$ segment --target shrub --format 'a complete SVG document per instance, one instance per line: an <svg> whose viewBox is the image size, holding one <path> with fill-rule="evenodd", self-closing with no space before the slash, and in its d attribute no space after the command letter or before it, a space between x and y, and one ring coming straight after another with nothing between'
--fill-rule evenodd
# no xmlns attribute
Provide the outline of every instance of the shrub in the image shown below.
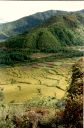
<svg viewBox="0 0 84 128"><path fill-rule="evenodd" d="M83 128L83 66L84 62L82 58L80 61L73 66L73 68L72 73L73 71L72 77L72 81L70 87L69 85L67 100L66 98L66 103L64 115L64 119L65 127L68 128L66 127L71 128Z"/></svg>

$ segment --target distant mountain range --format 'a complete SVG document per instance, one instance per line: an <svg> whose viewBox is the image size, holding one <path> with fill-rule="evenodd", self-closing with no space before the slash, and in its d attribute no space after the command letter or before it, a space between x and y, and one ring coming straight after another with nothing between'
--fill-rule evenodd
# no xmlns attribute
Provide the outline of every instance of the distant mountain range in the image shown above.
<svg viewBox="0 0 84 128"><path fill-rule="evenodd" d="M64 46L71 45L79 45L83 44L84 40L84 21L84 13L80 13L84 11L81 10L80 12L69 12L57 11L51 10L46 12L40 13L36 13L35 15L27 17L26 16L26 21L25 18L21 19L18 22L17 20L18 24L17 30L16 28L14 32L12 31L14 35L16 30L17 32L18 33L22 35L13 36L15 37L9 39L8 42L13 42L10 45L10 47L15 44L17 48L17 46L19 44L18 42L20 42L20 43L20 46L18 46L19 47L21 47L21 44L22 44L23 47L23 43L21 43L22 42L26 42L24 44L25 45L28 45L24 47L36 48L35 47L35 46L41 48L42 50L42 45L44 48L44 44L46 49L47 45L49 47L53 47L52 49L60 45ZM21 25L25 27L22 27L20 26L19 22L23 24ZM27 22L30 20L31 19L31 22ZM25 33L21 34L23 30L23 32ZM20 21L22 20L23 22ZM29 17L33 17L31 18ZM14 21L13 23L15 23ZM50 44L51 42L51 46Z"/></svg>
<svg viewBox="0 0 84 128"><path fill-rule="evenodd" d="M4 40L9 37L12 36L23 33L24 32L27 30L31 30L30 29L35 27L41 24L51 17L54 16L56 16L60 14L65 14L66 13L67 15L68 12L56 10L48 10L50 11L41 12L28 16L22 18L16 21L2 24L0 24L0 40ZM84 10L80 10L82 11L77 11L77 13L84 13Z"/></svg>
<svg viewBox="0 0 84 128"><path fill-rule="evenodd" d="M63 14L67 14L67 13L69 14L70 12L61 11L57 10L48 10L50 11L41 12L28 16L27 16L15 21L2 24L0 24L0 41L7 39L8 37L23 33L24 32L27 30L31 30L30 29L35 27L41 24L47 20L51 17L56 16L60 14L63 15ZM74 13L80 13L84 14L84 10L79 10L81 11L73 12ZM1 23L3 23L2 21Z"/></svg>
<svg viewBox="0 0 84 128"><path fill-rule="evenodd" d="M78 12L84 13L84 9L83 9Z"/></svg>
<svg viewBox="0 0 84 128"><path fill-rule="evenodd" d="M15 21L6 23L0 25L0 40L4 40L9 37L15 35L20 34L26 31L26 30L30 30L30 29L35 27L41 24L48 19L53 16L57 16L55 15L66 13L64 11L50 10L49 11L41 12L28 16L27 16Z"/></svg>

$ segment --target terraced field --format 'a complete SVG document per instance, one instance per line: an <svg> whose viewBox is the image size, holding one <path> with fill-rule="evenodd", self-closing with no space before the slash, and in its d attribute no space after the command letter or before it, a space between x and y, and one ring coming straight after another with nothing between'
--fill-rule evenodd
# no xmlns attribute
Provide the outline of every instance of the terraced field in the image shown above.
<svg viewBox="0 0 84 128"><path fill-rule="evenodd" d="M17 65L12 67L10 66L4 67L0 67L0 90L2 90L4 95L4 102L7 103L15 101L13 102L19 102L19 103L27 100L33 98L37 97L38 95L46 97L49 96L53 96L57 98L58 99L62 98L65 94L66 89L70 82L71 71L71 67L79 58L70 59L68 58L69 59L64 59L53 62L35 63L31 64Z"/></svg>

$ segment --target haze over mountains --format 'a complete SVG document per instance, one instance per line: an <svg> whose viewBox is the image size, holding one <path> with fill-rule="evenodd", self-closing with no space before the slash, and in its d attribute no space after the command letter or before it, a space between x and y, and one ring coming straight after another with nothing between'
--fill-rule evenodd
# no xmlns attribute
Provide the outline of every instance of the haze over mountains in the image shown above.
<svg viewBox="0 0 84 128"><path fill-rule="evenodd" d="M7 22L2 19L0 19L0 24L6 23Z"/></svg>

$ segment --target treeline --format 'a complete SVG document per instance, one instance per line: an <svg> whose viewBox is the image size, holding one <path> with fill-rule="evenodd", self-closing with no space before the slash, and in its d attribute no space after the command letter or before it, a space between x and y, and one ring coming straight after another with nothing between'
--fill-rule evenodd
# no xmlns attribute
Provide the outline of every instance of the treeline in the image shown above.
<svg viewBox="0 0 84 128"><path fill-rule="evenodd" d="M75 50L72 50L64 48L59 48L57 49L46 49L39 51L38 49L36 50L23 49L23 50L21 49L17 50L13 49L5 50L0 50L0 64L11 65L18 63L28 63L37 62L52 61L57 60L55 59L68 58L79 57L83 56L83 52ZM48 57L37 58L33 58L30 56L34 53L38 53L37 52L54 53L55 54Z"/></svg>

